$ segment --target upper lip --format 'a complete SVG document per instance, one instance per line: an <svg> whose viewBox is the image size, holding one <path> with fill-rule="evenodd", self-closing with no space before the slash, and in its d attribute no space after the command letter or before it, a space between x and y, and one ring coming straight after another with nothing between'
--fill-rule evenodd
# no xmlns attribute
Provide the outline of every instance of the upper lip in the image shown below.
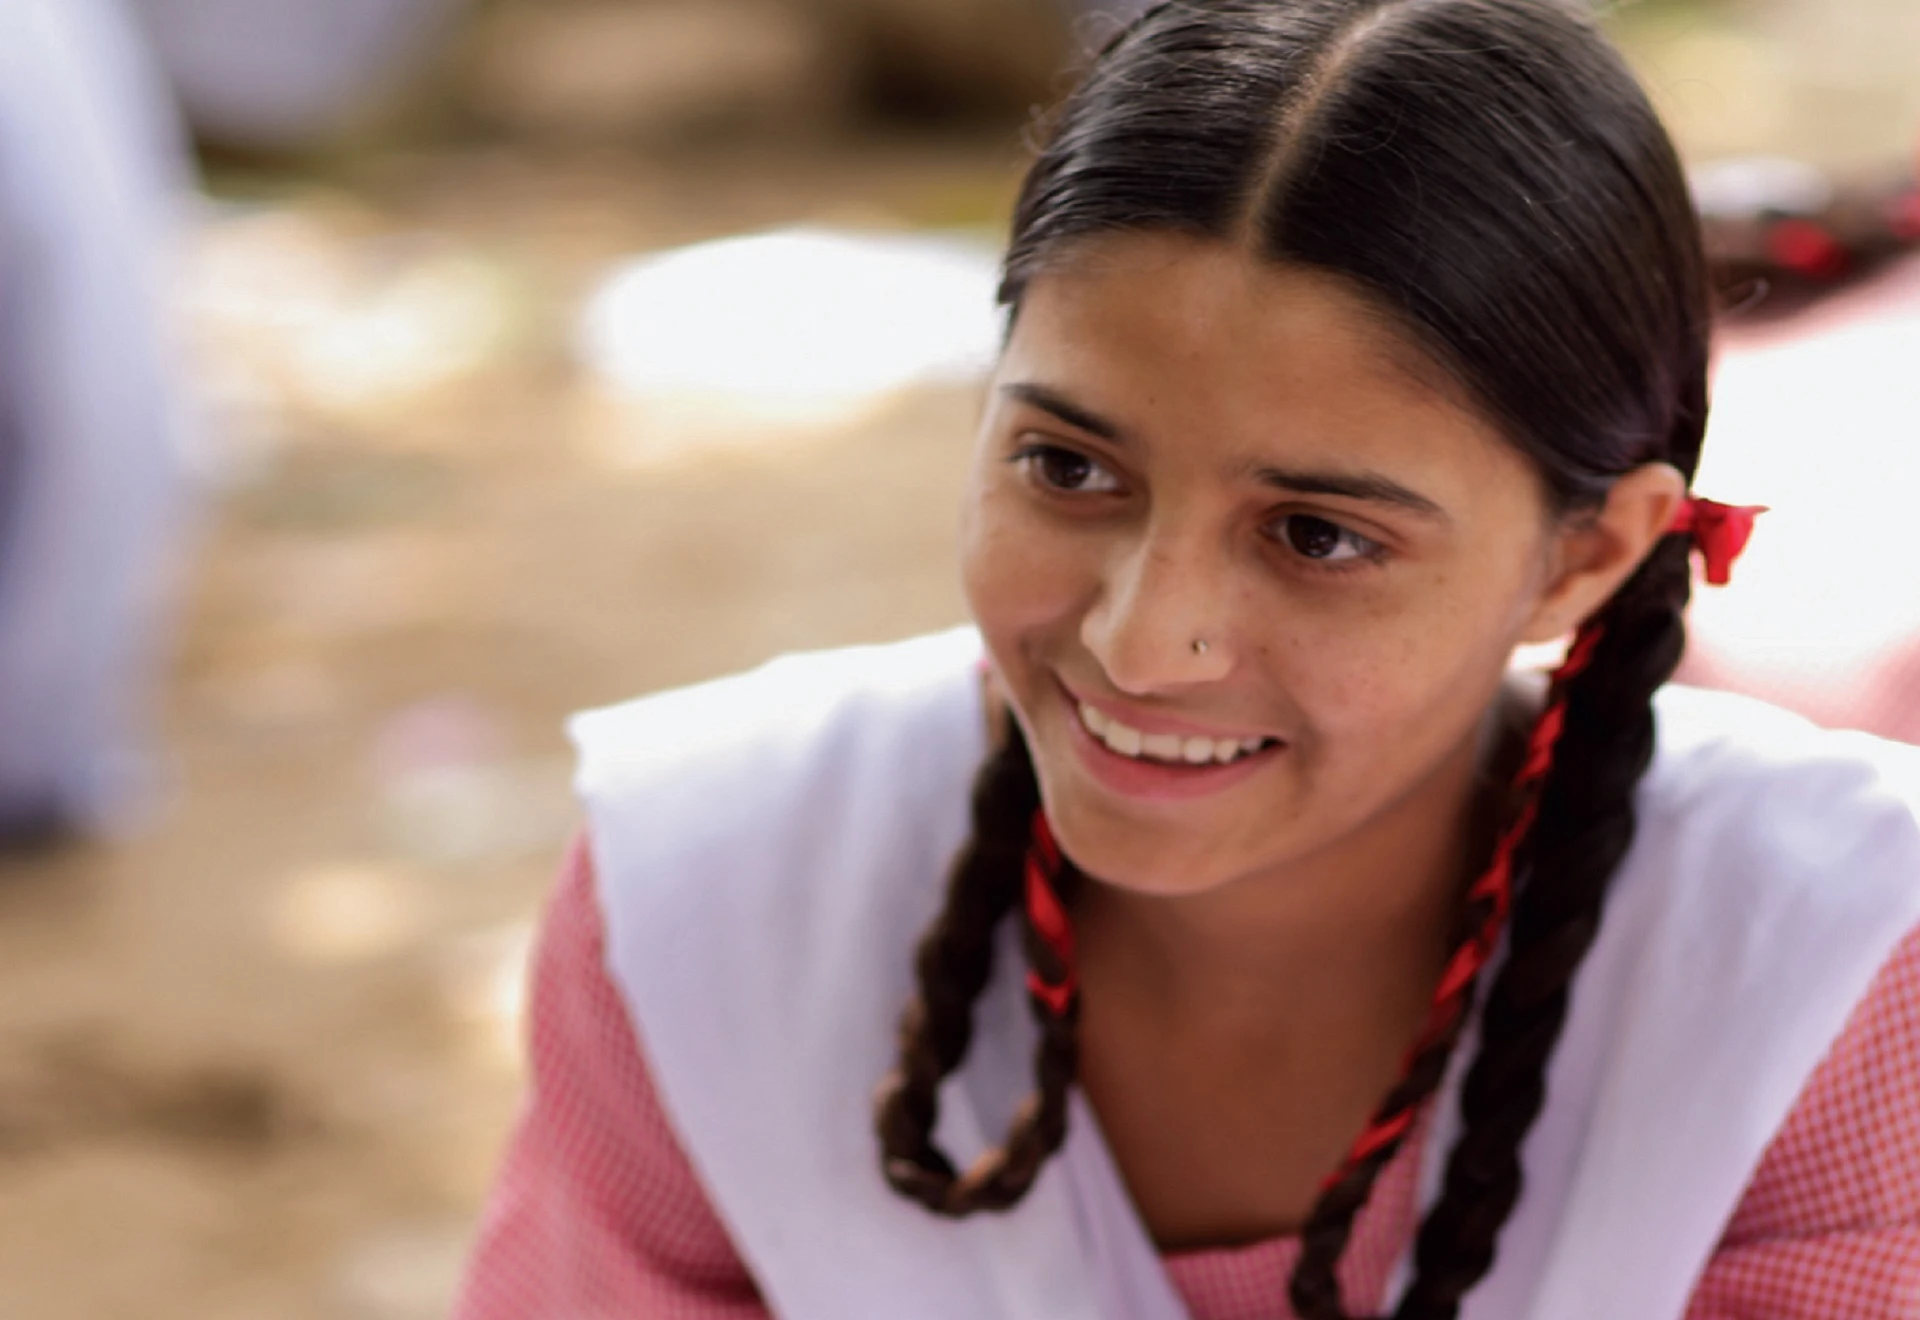
<svg viewBox="0 0 1920 1320"><path fill-rule="evenodd" d="M1146 735L1175 735L1185 738L1201 737L1219 740L1244 742L1250 739L1277 739L1275 735L1256 730L1234 729L1196 723L1141 709L1105 698L1092 697L1077 690L1063 679L1059 679L1062 689L1073 702L1093 707L1109 718Z"/></svg>

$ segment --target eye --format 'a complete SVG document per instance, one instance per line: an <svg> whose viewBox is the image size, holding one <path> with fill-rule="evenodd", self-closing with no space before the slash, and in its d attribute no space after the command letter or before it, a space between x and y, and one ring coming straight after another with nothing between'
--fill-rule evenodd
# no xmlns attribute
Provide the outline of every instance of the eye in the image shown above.
<svg viewBox="0 0 1920 1320"><path fill-rule="evenodd" d="M1336 563L1376 558L1381 550L1380 544L1326 519L1307 514L1291 514L1283 517L1274 524L1277 536L1292 550L1303 558L1319 562Z"/></svg>
<svg viewBox="0 0 1920 1320"><path fill-rule="evenodd" d="M1078 451L1052 444L1034 444L1022 448L1015 456L1015 461L1024 464L1033 478L1046 488L1057 492L1080 494L1101 494L1118 492L1121 488L1117 477L1097 461Z"/></svg>

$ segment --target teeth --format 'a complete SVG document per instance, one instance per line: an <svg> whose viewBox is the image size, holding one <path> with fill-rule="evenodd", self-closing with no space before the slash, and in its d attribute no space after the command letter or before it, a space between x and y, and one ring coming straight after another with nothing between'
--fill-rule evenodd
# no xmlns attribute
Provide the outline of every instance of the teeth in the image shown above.
<svg viewBox="0 0 1920 1320"><path fill-rule="evenodd" d="M1269 744L1261 737L1242 740L1199 737L1184 738L1168 734L1147 735L1115 720L1089 705L1081 704L1079 714L1084 727L1115 753L1130 758L1199 766L1210 763L1229 764L1243 756L1259 751Z"/></svg>
<svg viewBox="0 0 1920 1320"><path fill-rule="evenodd" d="M1163 761L1175 761L1183 758L1183 740L1175 735L1160 734L1146 736L1143 741L1143 753L1147 758Z"/></svg>

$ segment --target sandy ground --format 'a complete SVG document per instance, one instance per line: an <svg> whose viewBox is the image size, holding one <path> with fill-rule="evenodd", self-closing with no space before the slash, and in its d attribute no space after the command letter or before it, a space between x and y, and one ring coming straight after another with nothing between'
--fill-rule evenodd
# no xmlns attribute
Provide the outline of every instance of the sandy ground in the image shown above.
<svg viewBox="0 0 1920 1320"><path fill-rule="evenodd" d="M517 1093L516 984L530 921L575 822L559 720L569 710L740 666L783 649L905 635L961 618L951 552L954 497L976 404L961 388L904 394L814 433L733 445L699 462L634 463L633 439L647 424L601 396L564 351L573 307L619 255L796 220L934 226L994 223L1009 199L1016 151L1003 145L875 145L673 164L591 152L543 160L499 149L384 158L315 182L228 180L247 201L213 217L188 290L224 428L206 463L220 483L186 571L151 816L123 840L7 864L0 876L0 1315L12 1320L410 1320L442 1314ZM1666 33L1655 24L1638 32L1687 138L1712 149L1770 140L1732 93L1769 77L1770 47L1736 34ZM1907 112L1919 81L1879 99L1829 90L1837 118L1867 124L1834 156L1885 155L1913 135L1873 106ZM1774 26L1833 61L1846 24L1802 21L1780 4ZM1788 115L1774 136L1796 142L1815 120ZM1853 8L1905 15L1908 0L1857 0Z"/></svg>

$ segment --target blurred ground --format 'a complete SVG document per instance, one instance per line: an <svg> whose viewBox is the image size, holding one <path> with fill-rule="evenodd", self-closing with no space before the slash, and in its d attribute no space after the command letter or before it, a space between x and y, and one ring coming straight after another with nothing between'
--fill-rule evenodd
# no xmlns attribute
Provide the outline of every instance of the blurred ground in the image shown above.
<svg viewBox="0 0 1920 1320"><path fill-rule="evenodd" d="M573 144L364 147L299 171L226 171L188 283L202 366L228 427L205 461L223 485L189 571L179 660L167 692L161 792L153 818L130 840L12 864L0 876L0 1317L73 1320L409 1320L441 1314L517 1091L514 995L529 920L573 825L559 720L568 710L747 664L781 649L904 635L962 617L951 561L952 509L975 403L965 388L919 389L831 426L768 436L716 421L717 450L636 458L631 419L574 365L567 343L579 301L623 255L799 221L930 228L997 225L1014 184L1015 131L952 139L826 135L801 146L668 152ZM1709 2L1629 11L1621 26L1690 144L1704 151L1774 145L1842 165L1897 159L1920 131L1920 8L1905 0Z"/></svg>
<svg viewBox="0 0 1920 1320"><path fill-rule="evenodd" d="M717 672L791 647L903 635L960 619L949 541L956 483L975 404L967 391L921 392L835 433L698 463L629 470L609 440L620 428L564 359L562 330L590 275L625 252L795 219L864 216L946 223L1003 208L1010 151L920 144L780 160L752 154L689 171L609 158L535 164L491 154L393 162L341 189L301 190L218 219L207 238L198 291L231 405L245 425L220 461L233 485L200 546L167 714L168 782L151 832L0 877L0 1315L11 1317L421 1317L439 1314L516 1091L512 1008L525 925L573 826L559 718L570 709ZM327 341L327 330L384 347L371 364Z"/></svg>

